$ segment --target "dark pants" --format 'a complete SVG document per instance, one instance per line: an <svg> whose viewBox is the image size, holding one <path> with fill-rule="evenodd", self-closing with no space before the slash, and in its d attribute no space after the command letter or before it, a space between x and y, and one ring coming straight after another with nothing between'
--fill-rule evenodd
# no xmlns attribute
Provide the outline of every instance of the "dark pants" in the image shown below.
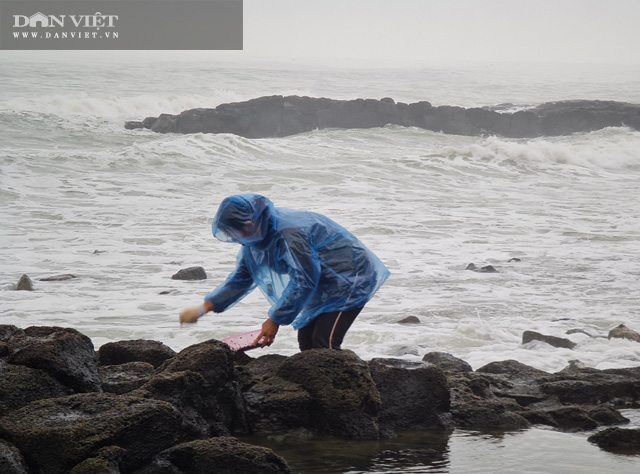
<svg viewBox="0 0 640 474"><path fill-rule="evenodd" d="M299 347L301 351L317 348L326 348L340 350L345 335L351 325L363 308L339 312L324 313L320 315L312 322L298 331L298 337Z"/></svg>

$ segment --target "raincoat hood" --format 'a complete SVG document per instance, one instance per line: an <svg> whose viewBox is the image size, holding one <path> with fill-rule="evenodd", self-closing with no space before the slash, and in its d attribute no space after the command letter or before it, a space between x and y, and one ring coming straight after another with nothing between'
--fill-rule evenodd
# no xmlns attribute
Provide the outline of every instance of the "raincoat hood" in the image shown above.
<svg viewBox="0 0 640 474"><path fill-rule="evenodd" d="M249 246L258 244L264 240L267 235L274 207L271 201L264 196L253 194L247 194L227 197L221 203L212 223L213 236L223 242L237 243Z"/></svg>

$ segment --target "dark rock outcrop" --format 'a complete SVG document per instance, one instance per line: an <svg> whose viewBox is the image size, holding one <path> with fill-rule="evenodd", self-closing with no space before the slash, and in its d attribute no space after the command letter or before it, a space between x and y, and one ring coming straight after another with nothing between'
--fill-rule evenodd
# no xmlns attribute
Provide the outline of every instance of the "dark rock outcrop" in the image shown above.
<svg viewBox="0 0 640 474"><path fill-rule="evenodd" d="M120 446L127 451L122 463L122 467L128 470L141 464L163 450L190 438L193 434L184 428L180 414L170 403L133 397L101 393L88 393L36 401L13 412L0 419L0 437L10 440L22 453L30 468L36 473L65 473L103 446Z"/></svg>
<svg viewBox="0 0 640 474"><path fill-rule="evenodd" d="M567 431L585 431L629 422L618 409L640 406L640 367L602 370L576 367L556 373L545 372L512 360L492 362L474 371L466 362L445 353L428 353L420 363L396 359L374 359L366 363L351 351L312 350L289 356L269 355L253 358L244 353L233 353L226 344L212 339L170 354L156 341L125 341L111 345L102 355L114 365L97 365L95 352L87 337L72 329L39 327L23 329L0 325L0 343L6 350L0 353L0 472L33 474L67 472L74 474L102 473L211 472L211 466L227 463L215 472L288 472L286 464L269 451L242 443L230 437L251 434L266 434L287 437L331 435L355 439L376 439L394 436L396 431L410 429L447 431L453 428L481 430L518 430L539 424ZM163 349L159 358L147 356L157 348ZM100 376L98 386L92 381L96 374Z"/></svg>
<svg viewBox="0 0 640 474"><path fill-rule="evenodd" d="M425 101L409 104L395 102L392 98L343 100L294 96L269 96L252 99L244 102L223 104L213 109L199 108L185 111L177 115L162 114L158 117L148 117L141 121L125 122L126 129L146 128L159 133L230 133L249 138L282 137L327 128L368 128L396 125L419 128L456 135L498 135L514 138L567 135L579 132L587 132L609 127L626 126L640 130L640 105L612 101L582 100L551 102L533 108L512 113L496 108L467 108L447 106L435 107Z"/></svg>

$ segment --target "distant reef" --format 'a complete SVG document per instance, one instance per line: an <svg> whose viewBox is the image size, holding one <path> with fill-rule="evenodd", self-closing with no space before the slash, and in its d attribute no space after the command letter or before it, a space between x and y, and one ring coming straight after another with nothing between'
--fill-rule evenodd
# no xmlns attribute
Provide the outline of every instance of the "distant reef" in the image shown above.
<svg viewBox="0 0 640 474"><path fill-rule="evenodd" d="M242 102L223 104L215 108L199 108L184 111L178 115L162 114L158 117L148 117L141 121L130 121L125 123L125 129L148 129L160 133L229 133L248 138L282 137L326 128L345 129L371 128L392 125L420 128L448 134L472 136L493 135L514 138L531 138L545 136L558 136L598 130L603 128L626 126L640 131L640 105L613 101L577 100L544 103L533 108L511 112L513 104L503 104L494 107L468 108L453 106L433 106L427 100L409 104L395 101L391 98L346 100L279 95L257 98Z"/></svg>

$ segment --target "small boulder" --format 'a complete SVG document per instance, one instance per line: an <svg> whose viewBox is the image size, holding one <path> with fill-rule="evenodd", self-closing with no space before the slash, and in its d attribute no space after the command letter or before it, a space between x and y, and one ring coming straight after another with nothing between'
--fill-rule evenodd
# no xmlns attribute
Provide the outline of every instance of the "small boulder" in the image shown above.
<svg viewBox="0 0 640 474"><path fill-rule="evenodd" d="M162 342L150 340L133 340L119 341L107 343L101 346L98 351L98 358L100 365L115 365L133 362L146 362L157 368L167 360L175 356L176 352Z"/></svg>
<svg viewBox="0 0 640 474"><path fill-rule="evenodd" d="M16 286L16 290L19 291L33 291L34 289L33 283L29 276L25 274L23 274L19 280Z"/></svg>
<svg viewBox="0 0 640 474"><path fill-rule="evenodd" d="M203 280L207 279L206 273L203 267L195 266L196 267L191 267L179 270L177 273L172 276L172 279L177 280Z"/></svg>
<svg viewBox="0 0 640 474"><path fill-rule="evenodd" d="M231 437L215 437L215 438L196 440L174 446L158 454L148 466L137 471L136 474L154 474L163 472L177 474L291 474L290 470L284 459L277 455L270 449L248 444Z"/></svg>
<svg viewBox="0 0 640 474"><path fill-rule="evenodd" d="M563 348L572 349L577 345L569 339L546 335L533 331L524 331L522 338L522 344L526 344L530 342L535 340L539 341L544 342L554 347L559 348Z"/></svg>
<svg viewBox="0 0 640 474"><path fill-rule="evenodd" d="M627 327L623 324L621 324L611 330L608 334L608 339L617 338L629 339L630 341L640 342L640 333L637 332Z"/></svg>
<svg viewBox="0 0 640 474"><path fill-rule="evenodd" d="M101 391L101 385L97 367L97 360L93 344L90 338L71 328L35 326L24 329L24 336L12 338L9 342L10 346L10 354L8 358L8 362L15 365L21 365L45 371L63 384L78 392L84 392Z"/></svg>
<svg viewBox="0 0 640 474"><path fill-rule="evenodd" d="M419 318L415 316L409 316L407 317L402 319L398 321L398 324L420 324L421 322Z"/></svg>
<svg viewBox="0 0 640 474"><path fill-rule="evenodd" d="M424 356L422 360L432 364L446 372L457 372L461 373L468 372L472 372L473 370L470 364L465 361L447 353L441 352L430 352Z"/></svg>
<svg viewBox="0 0 640 474"><path fill-rule="evenodd" d="M49 277L41 278L40 277L39 281L44 281L48 282L53 281L64 281L74 279L76 278L76 276L71 274L60 274L62 275L57 275Z"/></svg>
<svg viewBox="0 0 640 474"><path fill-rule="evenodd" d="M481 273L499 273L499 272L496 268L491 265L489 265L481 267L477 267L474 263L469 263L465 269L466 270L468 270Z"/></svg>
<svg viewBox="0 0 640 474"><path fill-rule="evenodd" d="M635 453L640 453L640 429L624 429L615 427L611 428L605 429L589 437L588 441L595 444L604 449L627 451Z"/></svg>

